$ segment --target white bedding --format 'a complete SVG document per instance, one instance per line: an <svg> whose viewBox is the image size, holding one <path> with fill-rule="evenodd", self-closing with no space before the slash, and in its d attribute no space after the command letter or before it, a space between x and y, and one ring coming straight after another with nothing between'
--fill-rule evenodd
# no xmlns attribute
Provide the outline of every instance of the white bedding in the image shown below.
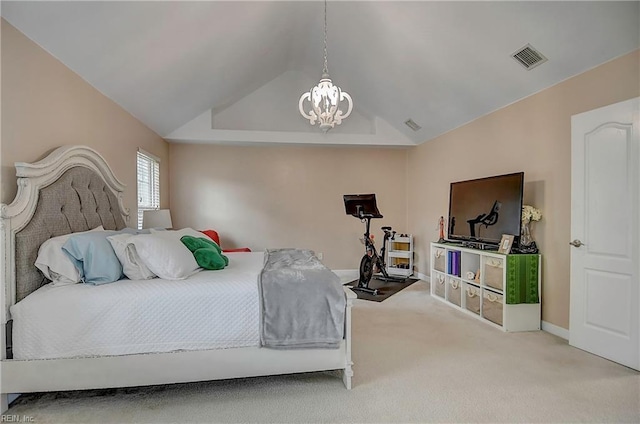
<svg viewBox="0 0 640 424"><path fill-rule="evenodd" d="M264 256L262 252L226 253L230 260L227 269L215 271L202 271L184 280L176 281L156 279L136 281L126 280L97 286L85 284L58 286L47 284L10 308L13 321L13 359L43 359L132 354L152 352L167 352L179 350L200 350L255 346L259 346L259 302L257 279L263 266Z"/></svg>

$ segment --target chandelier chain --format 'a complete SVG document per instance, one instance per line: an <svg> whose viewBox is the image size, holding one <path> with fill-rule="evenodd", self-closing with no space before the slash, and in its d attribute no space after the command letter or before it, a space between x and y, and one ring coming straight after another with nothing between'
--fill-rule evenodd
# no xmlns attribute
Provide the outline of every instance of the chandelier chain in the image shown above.
<svg viewBox="0 0 640 424"><path fill-rule="evenodd" d="M327 0L325 0L324 9L324 65L323 72L324 74L328 74L327 53Z"/></svg>

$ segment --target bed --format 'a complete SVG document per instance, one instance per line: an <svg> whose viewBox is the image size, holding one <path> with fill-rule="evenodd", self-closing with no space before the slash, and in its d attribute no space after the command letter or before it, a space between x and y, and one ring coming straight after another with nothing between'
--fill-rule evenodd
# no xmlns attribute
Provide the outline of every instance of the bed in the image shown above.
<svg viewBox="0 0 640 424"><path fill-rule="evenodd" d="M202 271L182 281L148 280L125 280L98 286L78 284L54 288L34 265L40 245L53 237L86 231L99 226L106 230L123 230L130 215L123 205L124 185L117 179L102 156L93 149L83 146L62 146L37 163L16 163L18 191L14 202L0 207L0 227L2 242L2 313L1 408L3 412L8 408L8 394L19 393L138 386L332 370L341 370L344 385L350 390L353 373L351 357L351 308L355 294L344 287L344 336L331 349L314 346L296 349L267 348L255 322L263 320L265 306L260 288L265 276L267 253L228 253L229 267L218 271ZM204 321L217 324L223 337L207 338L213 329L197 325ZM76 325L96 321L92 327ZM88 331L91 337L76 337Z"/></svg>

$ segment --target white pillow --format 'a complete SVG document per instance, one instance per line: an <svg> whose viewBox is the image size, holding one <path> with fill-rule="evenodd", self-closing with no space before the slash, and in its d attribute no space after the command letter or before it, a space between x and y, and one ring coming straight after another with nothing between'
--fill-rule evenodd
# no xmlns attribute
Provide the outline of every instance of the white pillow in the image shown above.
<svg viewBox="0 0 640 424"><path fill-rule="evenodd" d="M107 239L111 245L123 268L123 273L131 280L145 280L155 278L156 276L145 264L140 258L138 254L135 246L132 242L132 238L137 236L130 234L117 234L119 235L108 236Z"/></svg>
<svg viewBox="0 0 640 424"><path fill-rule="evenodd" d="M156 233L144 234L133 237L131 241L143 263L155 274L162 279L173 280L179 280L184 279L198 272L200 269L192 253L179 239L174 236L162 236Z"/></svg>
<svg viewBox="0 0 640 424"><path fill-rule="evenodd" d="M43 243L39 249L35 265L44 274L46 278L52 281L54 285L60 285L75 284L81 281L81 277L79 272L74 264L67 254L62 250L62 246L71 236L88 232L97 231L104 231L103 227L101 226L88 231L72 233L51 238Z"/></svg>
<svg viewBox="0 0 640 424"><path fill-rule="evenodd" d="M201 232L188 227L178 230L164 230L150 229L150 233L156 235L163 236L161 237L171 238L175 239L180 240L180 238L186 235L196 237L201 237L206 239L210 239L208 236Z"/></svg>

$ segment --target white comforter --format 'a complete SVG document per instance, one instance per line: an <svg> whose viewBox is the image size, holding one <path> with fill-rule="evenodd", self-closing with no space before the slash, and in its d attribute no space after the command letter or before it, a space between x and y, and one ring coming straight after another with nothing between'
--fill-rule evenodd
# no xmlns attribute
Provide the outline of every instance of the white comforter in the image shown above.
<svg viewBox="0 0 640 424"><path fill-rule="evenodd" d="M125 280L98 286L79 284L54 287L49 283L10 308L13 321L13 347L14 359L42 359L134 354L152 352L167 352L179 350L199 350L259 346L259 302L257 279L263 266L264 256L263 252L247 253L228 253L230 264L225 270L199 272L185 280L175 281L156 279L140 281Z"/></svg>

